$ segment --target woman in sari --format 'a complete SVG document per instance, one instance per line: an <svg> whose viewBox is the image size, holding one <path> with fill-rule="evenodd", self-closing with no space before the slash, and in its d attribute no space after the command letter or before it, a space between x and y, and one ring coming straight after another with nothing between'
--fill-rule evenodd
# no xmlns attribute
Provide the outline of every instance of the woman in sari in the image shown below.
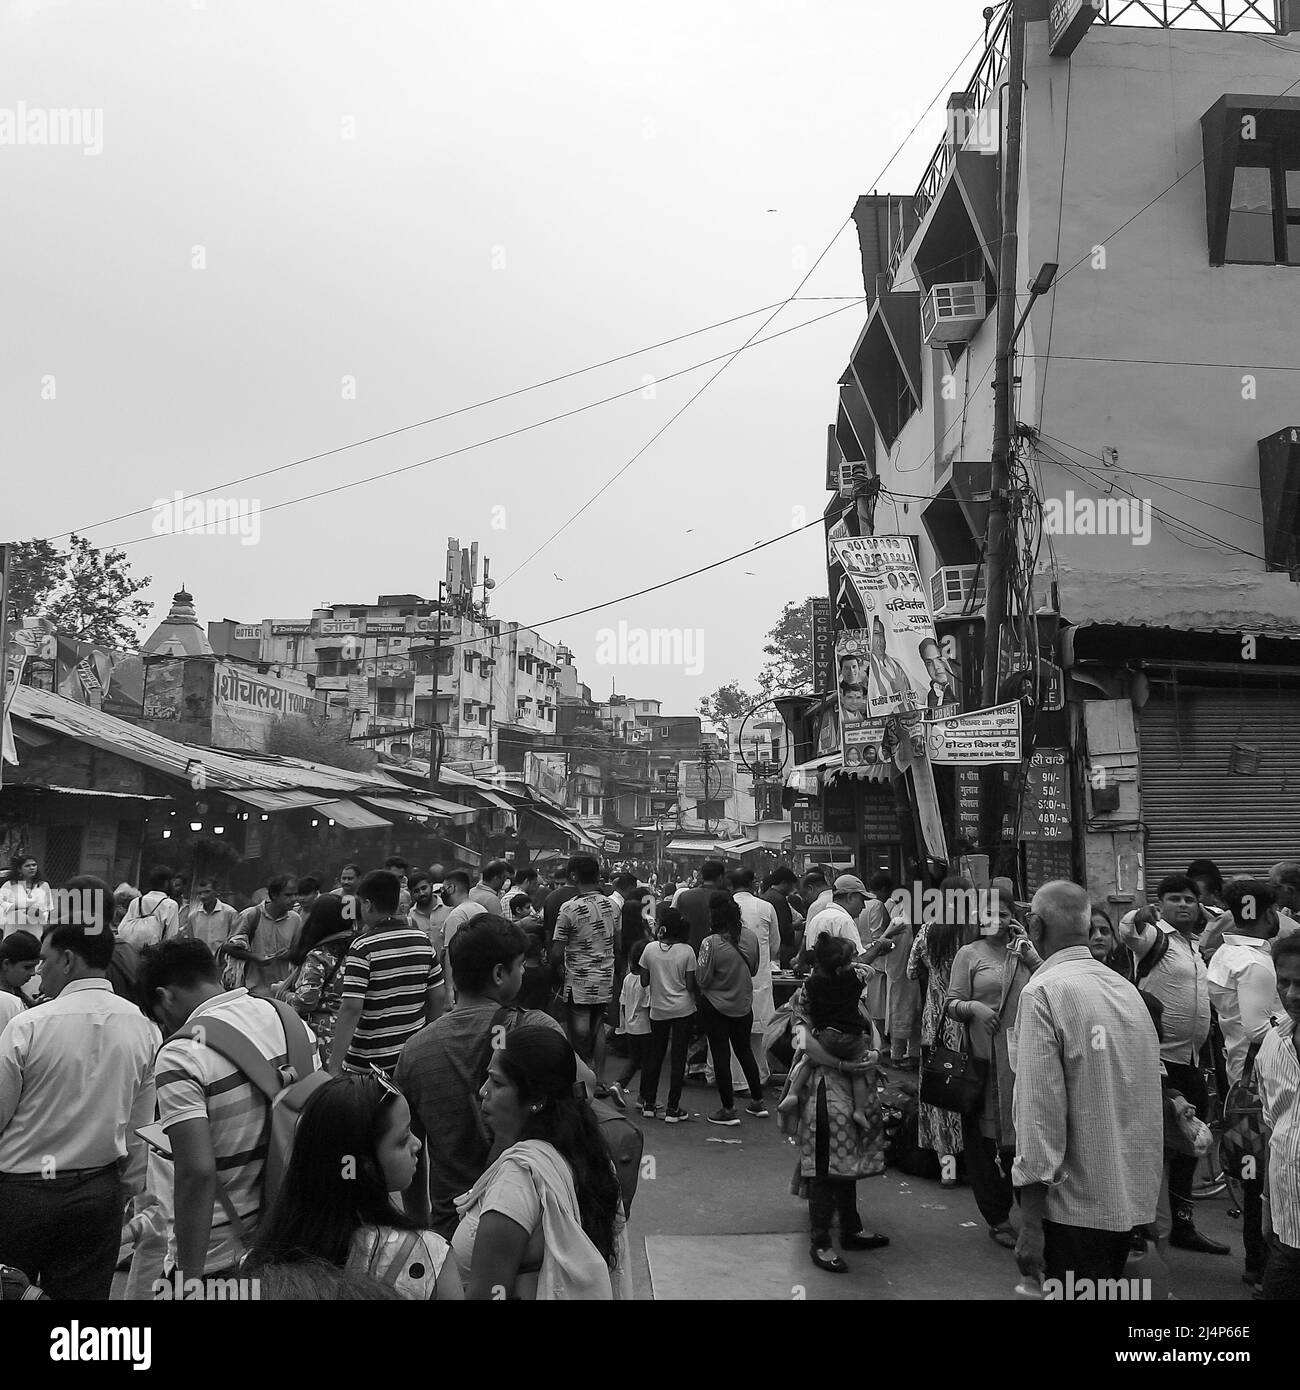
<svg viewBox="0 0 1300 1390"><path fill-rule="evenodd" d="M577 1057L564 1035L549 1027L525 1026L508 1030L504 1045L493 1053L486 1082L480 1092L482 1114L498 1155L472 1189L456 1201L460 1219L452 1243L469 1299L608 1300L631 1297L630 1270L619 1181L589 1103L576 1095Z"/></svg>
<svg viewBox="0 0 1300 1390"><path fill-rule="evenodd" d="M953 961L945 1007L946 1016L965 1026L970 1052L988 1065L988 1077L979 1111L961 1118L967 1176L992 1240L1006 1248L1015 1249L1016 1235L1009 1219L1013 1198L1011 1171L1016 1142L1012 1111L1014 1077L1008 1043L1014 1035L1020 992L1042 961L1013 915L1014 897L1010 885L998 885L997 916L981 924L979 938L959 949Z"/></svg>
<svg viewBox="0 0 1300 1390"><path fill-rule="evenodd" d="M857 1181L884 1173L884 1151L875 1063L840 1061L820 1045L810 1031L806 1006L806 986L801 986L791 1003L792 1017L801 1050L815 1069L803 1092L795 1137L800 1153L790 1191L809 1202L810 1256L816 1267L832 1273L846 1273L849 1267L832 1245L831 1224L837 1217L841 1250L876 1250L890 1245L888 1236L865 1231L857 1205ZM853 1075L867 1076L868 1116L876 1122L866 1131L854 1123Z"/></svg>

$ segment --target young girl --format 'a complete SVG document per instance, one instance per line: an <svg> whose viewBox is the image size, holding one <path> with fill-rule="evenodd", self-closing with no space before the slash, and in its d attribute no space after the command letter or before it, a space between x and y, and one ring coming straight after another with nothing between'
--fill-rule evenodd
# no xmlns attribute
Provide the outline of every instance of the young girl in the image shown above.
<svg viewBox="0 0 1300 1390"><path fill-rule="evenodd" d="M643 1118L654 1118L660 1077L665 1057L671 1050L668 1104L663 1117L668 1124L689 1120L689 1114L680 1107L688 1051L696 1011L695 996L696 955L689 945L690 925L678 909L668 907L661 910L661 939L648 944L641 957L638 973L648 995L651 1036L642 1071L641 1092L641 1111Z"/></svg>
<svg viewBox="0 0 1300 1390"><path fill-rule="evenodd" d="M617 1079L610 1087L611 1098L622 1108L626 1108L625 1089L644 1065L646 1049L651 1032L648 991L641 981L639 970L642 956L648 944L644 939L633 943L628 958L628 972L624 979L620 996L620 1019L618 1032L626 1037L628 1050L627 1064Z"/></svg>
<svg viewBox="0 0 1300 1390"><path fill-rule="evenodd" d="M445 1239L417 1225L393 1204L390 1194L405 1191L414 1179L421 1144L411 1135L409 1106L400 1092L379 1071L340 1075L314 1093L303 1108L285 1180L273 1207L258 1231L247 1266L253 1274L262 1265L318 1260L379 1279L412 1300L463 1298L459 1274Z"/></svg>
<svg viewBox="0 0 1300 1390"><path fill-rule="evenodd" d="M815 966L804 988L812 1034L826 1051L840 1060L876 1062L879 1053L868 1049L865 1031L868 1023L862 1000L867 983L855 964L852 942L825 934L818 937L813 950ZM787 1093L777 1108L783 1116L798 1111L803 1102L803 1094L815 1068L801 1055L791 1072ZM852 1075L853 1100L852 1121L865 1131L871 1127L865 1112L868 1098L866 1074Z"/></svg>

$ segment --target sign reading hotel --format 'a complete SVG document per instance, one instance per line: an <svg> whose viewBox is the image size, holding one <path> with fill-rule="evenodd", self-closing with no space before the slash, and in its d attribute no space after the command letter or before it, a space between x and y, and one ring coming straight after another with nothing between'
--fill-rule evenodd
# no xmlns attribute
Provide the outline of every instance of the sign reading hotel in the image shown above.
<svg viewBox="0 0 1300 1390"><path fill-rule="evenodd" d="M1015 702L947 718L926 721L926 743L931 762L941 764L982 765L987 764L1018 763L1021 759L1021 714L1019 702Z"/></svg>

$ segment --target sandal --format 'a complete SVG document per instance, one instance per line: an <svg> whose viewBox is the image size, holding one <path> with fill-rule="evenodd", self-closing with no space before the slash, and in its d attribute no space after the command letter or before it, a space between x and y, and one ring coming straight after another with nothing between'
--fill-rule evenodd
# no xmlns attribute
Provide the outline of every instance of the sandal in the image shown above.
<svg viewBox="0 0 1300 1390"><path fill-rule="evenodd" d="M988 1233L991 1239L1002 1248L1012 1250L1016 1249L1017 1237L1015 1230L1010 1223L1005 1223L996 1227L990 1227Z"/></svg>
<svg viewBox="0 0 1300 1390"><path fill-rule="evenodd" d="M848 1266L838 1254L832 1254L829 1259L820 1254L816 1246L810 1246L810 1255L815 1265L824 1271L838 1274L848 1272Z"/></svg>

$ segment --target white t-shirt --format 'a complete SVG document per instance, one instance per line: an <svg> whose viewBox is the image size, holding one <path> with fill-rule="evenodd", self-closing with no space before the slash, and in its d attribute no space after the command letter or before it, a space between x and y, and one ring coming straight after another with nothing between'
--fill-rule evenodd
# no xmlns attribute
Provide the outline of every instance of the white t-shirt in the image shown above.
<svg viewBox="0 0 1300 1390"><path fill-rule="evenodd" d="M807 925L804 941L804 950L810 954L818 938L824 933L852 941L856 954L861 954L864 949L856 922L844 908L834 903L817 912Z"/></svg>
<svg viewBox="0 0 1300 1390"><path fill-rule="evenodd" d="M454 1233L451 1245L463 1283L468 1284L471 1275L474 1246L481 1218L487 1212L497 1212L507 1217L529 1234L520 1263L521 1284L517 1283L513 1292L518 1296L534 1291L544 1252L541 1200L530 1173L520 1163L506 1162L500 1168L479 1201L465 1211Z"/></svg>
<svg viewBox="0 0 1300 1390"><path fill-rule="evenodd" d="M26 1005L15 995L10 993L6 990L0 990L0 1034L3 1034L6 1025L14 1018L26 1011Z"/></svg>
<svg viewBox="0 0 1300 1390"><path fill-rule="evenodd" d="M622 984L620 996L620 1015L619 1032L632 1035L646 1035L650 1034L649 996L647 990L641 984L638 971L629 971Z"/></svg>
<svg viewBox="0 0 1300 1390"><path fill-rule="evenodd" d="M688 983L696 970L696 957L688 943L678 941L669 945L656 941L648 944L641 957L640 966L647 971L649 982L649 1012L652 1020L688 1017L695 1012L695 1003Z"/></svg>
<svg viewBox="0 0 1300 1390"><path fill-rule="evenodd" d="M152 890L140 898L133 898L117 931L118 939L140 949L177 935L179 926L179 906L162 890Z"/></svg>
<svg viewBox="0 0 1300 1390"><path fill-rule="evenodd" d="M468 899L450 910L443 924L443 948L448 951L456 933L478 916L487 914L487 908L481 903L472 899Z"/></svg>

